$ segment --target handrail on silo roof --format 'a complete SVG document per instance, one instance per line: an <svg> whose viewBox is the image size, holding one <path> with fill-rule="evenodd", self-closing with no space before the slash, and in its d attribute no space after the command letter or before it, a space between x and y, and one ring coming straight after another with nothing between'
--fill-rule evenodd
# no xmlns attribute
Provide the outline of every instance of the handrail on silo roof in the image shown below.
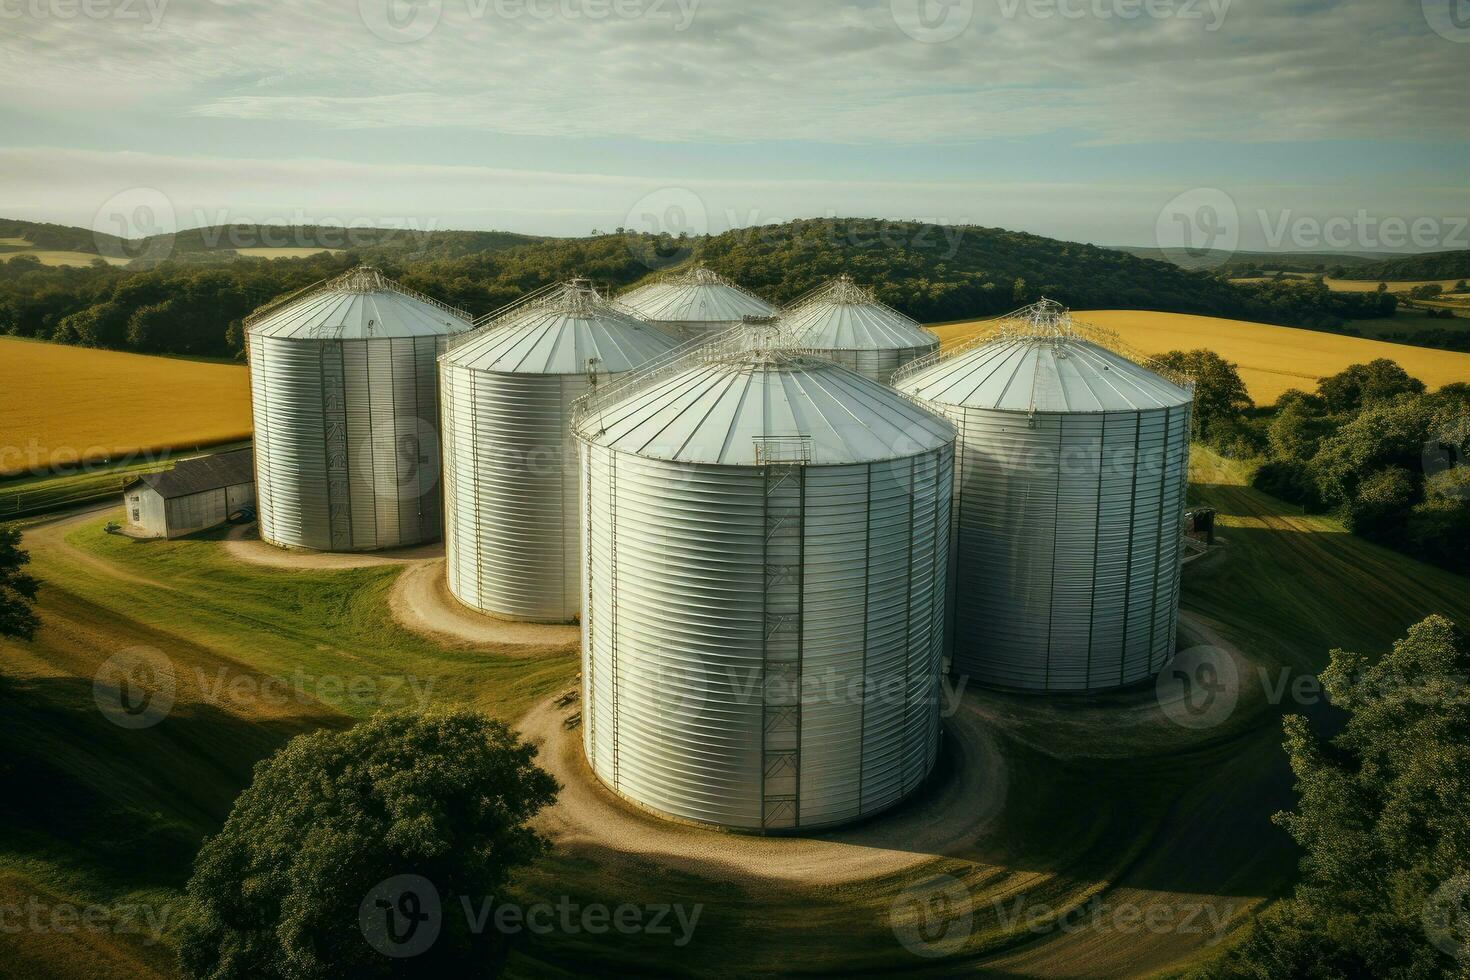
<svg viewBox="0 0 1470 980"><path fill-rule="evenodd" d="M1069 309L1044 297L1036 303L983 322L977 333L961 342L938 350L910 362L895 373L891 383L895 385L927 368L995 342L1012 341L1063 345L1070 341L1084 341L1108 350L1162 377L1181 388L1192 392L1195 386L1192 376L1164 364L1156 357L1143 352L1124 341L1115 331L1093 324L1074 320Z"/></svg>
<svg viewBox="0 0 1470 980"><path fill-rule="evenodd" d="M756 355L785 361L795 357L814 357L828 363L821 352L794 345L781 317L746 316L741 325L708 338L699 338L682 345L609 383L598 386L573 402L571 409L571 429L579 430L586 420L604 411L613 404L655 387L665 380L698 365L747 361Z"/></svg>
<svg viewBox="0 0 1470 980"><path fill-rule="evenodd" d="M466 311L404 286L385 276L375 266L361 265L342 274L317 281L258 308L242 321L242 327L248 329L257 323L298 300L329 291L364 293L384 291L394 292L430 305L448 313L467 324L473 323L473 316Z"/></svg>

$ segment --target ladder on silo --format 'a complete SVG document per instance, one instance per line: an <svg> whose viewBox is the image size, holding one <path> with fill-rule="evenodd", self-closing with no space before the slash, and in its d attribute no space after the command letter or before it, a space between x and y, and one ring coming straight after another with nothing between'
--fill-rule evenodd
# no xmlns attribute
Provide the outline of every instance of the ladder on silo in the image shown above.
<svg viewBox="0 0 1470 980"><path fill-rule="evenodd" d="M326 464L328 530L332 549L342 551L351 550L353 534L351 507L351 476L346 411L345 374L343 345L341 341L328 339L320 343L320 382L322 395L324 448Z"/></svg>
<svg viewBox="0 0 1470 980"><path fill-rule="evenodd" d="M764 535L762 673L760 690L762 719L762 826L767 829L795 828L799 823L800 806L802 646L802 597L803 593L805 465L811 458L809 438L781 437L756 440L756 458L764 473Z"/></svg>

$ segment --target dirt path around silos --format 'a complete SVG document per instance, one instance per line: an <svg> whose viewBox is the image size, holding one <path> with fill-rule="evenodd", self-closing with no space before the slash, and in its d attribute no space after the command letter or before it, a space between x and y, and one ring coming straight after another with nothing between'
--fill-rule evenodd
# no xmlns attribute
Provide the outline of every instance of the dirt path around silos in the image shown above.
<svg viewBox="0 0 1470 980"><path fill-rule="evenodd" d="M280 548L259 539L257 524L232 527L223 544L226 553L236 560L264 567L301 571L340 570L410 564L444 557L444 546L439 543L373 553L331 553Z"/></svg>
<svg viewBox="0 0 1470 980"><path fill-rule="evenodd" d="M109 513L116 512L120 518L123 510L116 504L111 502L24 521L21 525L23 533L22 547L35 550L46 549L64 554L67 560L74 562L93 572L110 578L169 591L177 591L176 587L167 583L141 576L71 544L66 539L71 532ZM96 534L106 533L99 529Z"/></svg>
<svg viewBox="0 0 1470 980"><path fill-rule="evenodd" d="M389 597L389 604L394 619L406 629L445 644L472 647L517 647L526 655L549 653L573 653L579 648L580 632L579 627L518 623L496 619L467 608L454 599L448 588L443 559L418 562L407 569L396 580Z"/></svg>
<svg viewBox="0 0 1470 980"><path fill-rule="evenodd" d="M609 849L722 880L765 880L820 886L857 882L915 869L940 857L964 855L988 832L1004 807L1008 780L1006 763L974 703L967 698L946 724L946 752L934 782L902 806L849 829L798 836L769 837L727 833L669 821L641 811L607 790L588 769L582 749L580 725L569 729L563 724L581 709L576 700L560 708L553 699L532 709L518 724L523 734L541 749L537 761L563 785L557 803L539 818L539 828L563 844Z"/></svg>

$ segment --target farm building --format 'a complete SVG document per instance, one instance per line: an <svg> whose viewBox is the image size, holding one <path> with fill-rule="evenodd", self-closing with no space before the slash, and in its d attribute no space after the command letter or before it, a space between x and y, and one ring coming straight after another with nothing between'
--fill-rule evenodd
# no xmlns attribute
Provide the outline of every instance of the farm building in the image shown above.
<svg viewBox="0 0 1470 980"><path fill-rule="evenodd" d="M696 266L690 269L670 274L622 295L617 300L640 318L665 331L680 341L691 342L704 340L739 326L746 316L770 316L778 312L770 303L703 266Z"/></svg>
<svg viewBox="0 0 1470 980"><path fill-rule="evenodd" d="M499 312L477 331L459 340L440 360L448 586L454 597L469 607L509 619L562 624L574 620L580 610L580 533L577 458L569 432L572 404L595 384L603 384L669 353L677 343L665 333L625 313L581 280L555 285Z"/></svg>
<svg viewBox="0 0 1470 980"><path fill-rule="evenodd" d="M783 312L783 320L797 346L820 354L886 385L898 369L916 359L933 353L939 346L938 337L910 318L879 301L871 291L859 286L850 276L843 275L799 299Z"/></svg>
<svg viewBox="0 0 1470 980"><path fill-rule="evenodd" d="M1193 395L1189 381L1143 364L1105 331L1074 323L1060 306L1045 301L1004 319L966 345L915 362L894 377L895 388L951 419L958 431L954 578L950 587L954 670L996 687L1052 691L1096 691L1126 686L1155 676L1175 653Z"/></svg>
<svg viewBox="0 0 1470 980"><path fill-rule="evenodd" d="M583 739L589 765L602 782L624 798L664 815L732 829L773 831L830 826L859 819L897 804L921 784L936 762L940 733L939 700L953 477L954 430L949 423L853 370L792 349L771 317L591 394L578 404L573 426L583 461Z"/></svg>
<svg viewBox="0 0 1470 980"><path fill-rule="evenodd" d="M336 552L365 551L411 546L440 538L442 531L437 360L451 336L471 329L469 315L405 288L366 267L305 289L253 314L245 323L251 379L261 539L277 546Z"/></svg>
<svg viewBox="0 0 1470 980"><path fill-rule="evenodd" d="M126 485L123 492L128 527L134 536L153 538L175 538L222 524L234 513L256 501L251 449L244 450L184 460L170 470L142 476Z"/></svg>

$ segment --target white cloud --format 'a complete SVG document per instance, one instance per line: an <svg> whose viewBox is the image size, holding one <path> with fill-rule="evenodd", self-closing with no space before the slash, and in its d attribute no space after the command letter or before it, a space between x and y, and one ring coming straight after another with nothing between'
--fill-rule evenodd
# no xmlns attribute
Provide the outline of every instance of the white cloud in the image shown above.
<svg viewBox="0 0 1470 980"><path fill-rule="evenodd" d="M899 29L887 1L855 3L729 0L570 0L476 0L418 0L441 8L435 29L416 43L388 43L368 30L358 7L382 30L387 4L412 13L414 0L313 0L289 5L263 0L171 0L155 30L131 20L25 15L0 40L0 103L22 108L43 90L57 107L98 106L238 120L291 120L351 129L406 126L463 127L522 135L714 142L768 140L919 144L1079 130L1099 142L1290 140L1352 137L1463 140L1470 129L1470 61L1464 48L1430 33L1416 0L1327 3L1224 2L1223 25L1211 32L1211 2L1190 3L1198 19L1179 16L1185 0L1152 0L1177 15L1159 19L1031 14L1056 8L1031 0L975 0L975 17L964 34L944 44L918 43ZM1061 11L1136 9L1142 0L1061 0ZM645 10L645 16L591 19L587 10ZM0 0L8 9L58 0ZM581 13L534 17L527 9Z"/></svg>

